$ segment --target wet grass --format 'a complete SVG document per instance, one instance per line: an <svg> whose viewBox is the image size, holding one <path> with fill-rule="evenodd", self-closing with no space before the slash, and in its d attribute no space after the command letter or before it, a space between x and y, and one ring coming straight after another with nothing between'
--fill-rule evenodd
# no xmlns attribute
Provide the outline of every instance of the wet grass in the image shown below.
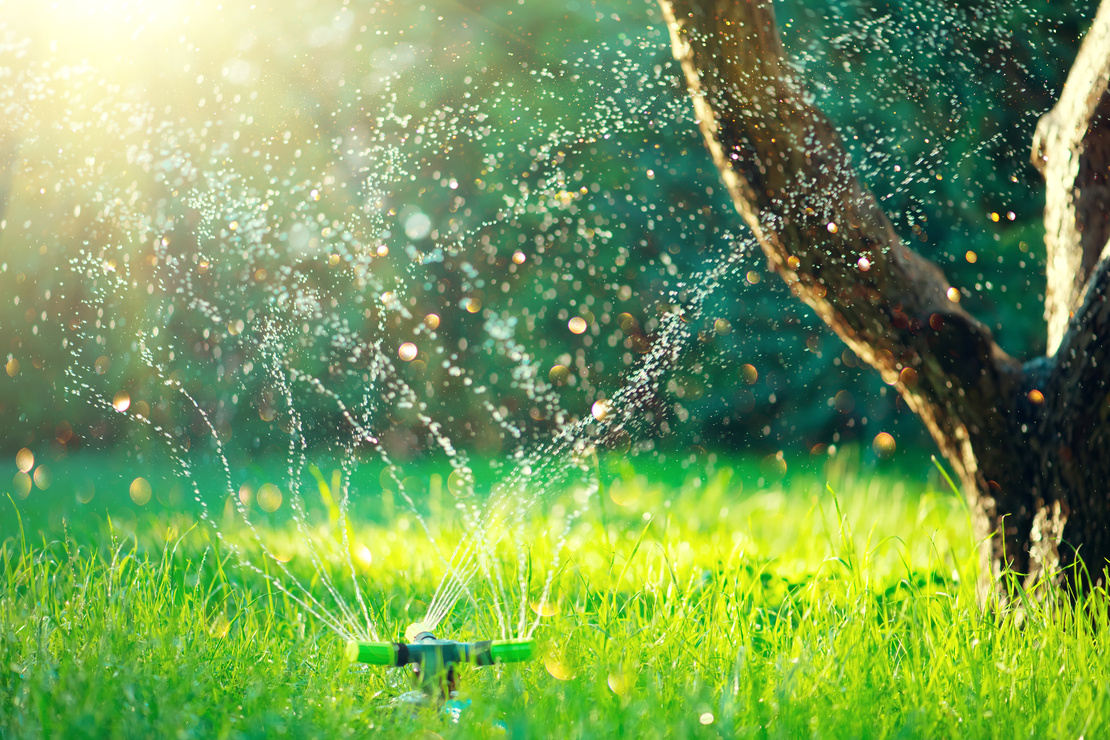
<svg viewBox="0 0 1110 740"><path fill-rule="evenodd" d="M798 478L784 487L745 485L725 467L708 476L692 469L684 482L662 485L639 473L613 480L576 528L556 582L557 607L537 632L539 657L526 665L465 671L461 689L471 704L457 723L440 713L390 709L390 699L405 689L397 672L348 664L339 640L256 574L238 567L201 527L158 545L159 538L83 531L9 537L2 545L0 599L0 738L79 737L687 737L1101 737L1110 732L1110 666L1105 647L1109 598L1099 590L1076 606L1032 606L1024 612L978 607L974 594L975 563L966 510L952 495L876 477L858 478L834 471L830 481ZM413 566L428 554L422 533L394 525L360 529L359 539L376 554L359 575L372 593L387 632L398 633L429 597L438 577L433 569ZM487 607L468 605L455 612L450 629L461 635L479 633L494 621ZM296 555L290 565L306 576L313 571Z"/></svg>

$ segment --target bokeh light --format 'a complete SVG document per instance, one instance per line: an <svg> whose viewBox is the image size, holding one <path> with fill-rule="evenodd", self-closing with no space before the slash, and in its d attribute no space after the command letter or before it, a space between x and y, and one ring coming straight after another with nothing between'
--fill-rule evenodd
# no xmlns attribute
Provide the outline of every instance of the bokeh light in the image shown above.
<svg viewBox="0 0 1110 740"><path fill-rule="evenodd" d="M627 696L631 690L634 684L635 678L627 672L622 670L616 670L609 673L607 677L606 682L610 690L615 694L619 696Z"/></svg>
<svg viewBox="0 0 1110 740"><path fill-rule="evenodd" d="M256 494L256 499L260 508L264 511L270 513L276 512L281 507L283 500L283 496L281 490L275 485L271 483L266 483L260 486Z"/></svg>
<svg viewBox="0 0 1110 740"><path fill-rule="evenodd" d="M566 681L571 680L574 676L574 672L563 657L555 654L549 654L544 657L544 666L548 673L554 678L560 681Z"/></svg>
<svg viewBox="0 0 1110 740"><path fill-rule="evenodd" d="M886 432L880 432L874 438L872 446L874 451L877 456L883 459L889 458L895 453L896 447L896 442L894 437L890 434Z"/></svg>
<svg viewBox="0 0 1110 740"><path fill-rule="evenodd" d="M530 605L533 612L542 617L551 617L561 613L558 604L549 599L543 601L533 600Z"/></svg>
<svg viewBox="0 0 1110 740"><path fill-rule="evenodd" d="M15 458L17 469L23 473L28 473L33 469L35 460L33 452L27 448L21 448L16 454Z"/></svg>
<svg viewBox="0 0 1110 740"><path fill-rule="evenodd" d="M152 493L152 488L149 482L143 477L136 477L131 483L129 487L129 494L132 501L137 505L144 506L150 501Z"/></svg>
<svg viewBox="0 0 1110 740"><path fill-rule="evenodd" d="M115 409L120 412L124 412L127 411L131 404L131 399L129 394L125 391L120 390L113 397L112 404Z"/></svg>
<svg viewBox="0 0 1110 740"><path fill-rule="evenodd" d="M51 470L45 465L41 465L34 471L33 478L34 482L37 488L44 491L49 489L53 481L53 475Z"/></svg>
<svg viewBox="0 0 1110 740"><path fill-rule="evenodd" d="M15 474L12 485L17 498L24 499L28 497L32 489L33 483L32 478L27 472L20 472Z"/></svg>

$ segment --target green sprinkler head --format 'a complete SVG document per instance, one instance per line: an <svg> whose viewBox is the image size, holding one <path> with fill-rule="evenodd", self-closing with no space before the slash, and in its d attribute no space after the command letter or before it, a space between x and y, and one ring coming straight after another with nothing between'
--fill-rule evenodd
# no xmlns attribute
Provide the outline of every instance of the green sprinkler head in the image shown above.
<svg viewBox="0 0 1110 740"><path fill-rule="evenodd" d="M417 622L406 631L406 643L352 641L347 644L346 653L349 660L369 664L398 667L413 665L416 682L426 695L447 698L456 687L455 665L466 663L479 666L527 661L532 657L532 640L459 642L439 639Z"/></svg>

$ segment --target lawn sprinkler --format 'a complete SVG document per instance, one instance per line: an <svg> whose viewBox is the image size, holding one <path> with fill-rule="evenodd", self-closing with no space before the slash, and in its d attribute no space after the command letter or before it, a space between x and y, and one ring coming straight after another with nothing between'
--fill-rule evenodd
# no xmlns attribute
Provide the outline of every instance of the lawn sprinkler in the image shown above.
<svg viewBox="0 0 1110 740"><path fill-rule="evenodd" d="M465 642L439 639L420 622L409 626L405 634L406 642L349 642L346 650L348 659L355 662L394 667L413 666L414 681L424 701L433 700L440 704L451 699L456 689L456 666L465 663L478 666L488 666L500 663L524 662L532 657L532 640L481 641Z"/></svg>

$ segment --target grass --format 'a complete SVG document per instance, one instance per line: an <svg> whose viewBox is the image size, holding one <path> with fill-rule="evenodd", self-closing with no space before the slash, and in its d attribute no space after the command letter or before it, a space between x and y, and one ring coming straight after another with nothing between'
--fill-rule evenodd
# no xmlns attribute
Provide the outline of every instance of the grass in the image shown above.
<svg viewBox="0 0 1110 740"><path fill-rule="evenodd" d="M1032 606L1024 612L978 607L974 595L975 561L965 508L950 493L908 489L886 477L857 478L834 469L828 482L811 477L743 492L731 469L692 469L684 481L663 485L626 470L579 522L556 580L557 609L537 632L540 657L527 665L465 671L461 687L472 703L456 724L443 714L393 709L388 701L406 688L395 671L348 664L340 640L251 571L237 567L208 531L198 527L160 545L155 518L141 525L136 538L83 530L8 537L0 554L0 738L161 737L893 737L1101 737L1110 730L1110 665L1105 650L1108 595L1099 590L1075 606ZM360 572L388 633L397 635L428 599L437 579L423 534L396 526L366 525L358 536L376 555ZM451 627L457 635L478 634L493 622L487 606L457 608ZM307 577L313 572L305 557L295 556L289 565ZM544 560L542 537L533 557Z"/></svg>

